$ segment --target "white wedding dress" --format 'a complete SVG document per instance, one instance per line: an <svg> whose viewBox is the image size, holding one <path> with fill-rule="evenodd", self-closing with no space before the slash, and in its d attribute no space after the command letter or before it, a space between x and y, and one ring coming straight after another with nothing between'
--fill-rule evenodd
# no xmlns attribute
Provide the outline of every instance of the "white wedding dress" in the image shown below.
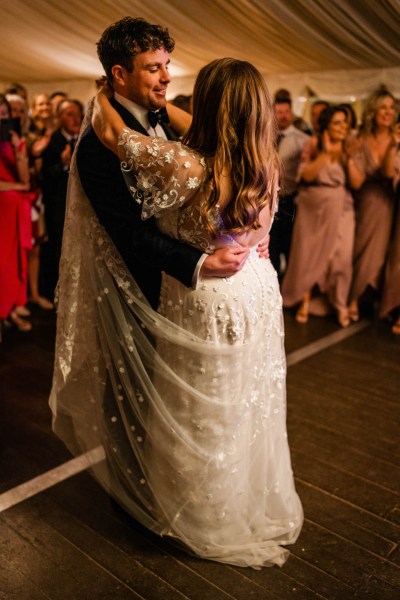
<svg viewBox="0 0 400 600"><path fill-rule="evenodd" d="M259 567L283 564L288 556L287 545L295 543L303 522L302 508L294 486L286 430L286 371L281 298L276 274L269 260L261 259L253 248L243 270L229 278L204 278L191 290L164 273L158 314L152 311L124 266L109 238L99 225L77 181L72 187L64 242L61 284L68 291L60 300L56 365L51 401L55 430L75 453L103 445L108 460L92 467L95 476L134 517L158 534L171 537L199 557L240 566ZM141 201L143 219L155 215L162 232L212 253L213 248L236 242L232 236L222 236L212 239L204 227L199 208L209 193L209 168L204 158L178 143L142 136L126 129L119 141L123 172L136 201ZM76 332L79 305L85 313ZM78 255L76 247L80 242L84 248ZM81 235L77 239L78 215ZM219 224L218 206L214 217Z"/></svg>

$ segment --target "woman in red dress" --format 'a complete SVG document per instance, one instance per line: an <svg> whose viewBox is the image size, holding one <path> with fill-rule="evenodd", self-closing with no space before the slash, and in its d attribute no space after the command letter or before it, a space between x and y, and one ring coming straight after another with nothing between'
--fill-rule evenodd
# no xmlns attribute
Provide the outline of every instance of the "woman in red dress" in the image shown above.
<svg viewBox="0 0 400 600"><path fill-rule="evenodd" d="M29 187L29 168L24 138L20 138L15 132L11 131L7 141L0 141L0 319L8 319L21 331L28 331L32 328L30 322L23 319L15 312L15 307L24 305L27 300L27 252L31 245L31 213ZM0 94L0 120L10 118L11 113L10 106L5 97Z"/></svg>

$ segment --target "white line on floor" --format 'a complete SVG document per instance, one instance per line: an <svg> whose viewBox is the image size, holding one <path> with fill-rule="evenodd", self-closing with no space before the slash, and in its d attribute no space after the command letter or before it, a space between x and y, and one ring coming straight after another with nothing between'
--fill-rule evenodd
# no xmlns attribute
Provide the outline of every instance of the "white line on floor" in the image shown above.
<svg viewBox="0 0 400 600"><path fill-rule="evenodd" d="M5 510L51 487L72 476L77 474L93 465L98 463L105 459L105 453L102 446L99 446L94 449L73 459L30 480L7 491L7 492L0 494L0 512Z"/></svg>
<svg viewBox="0 0 400 600"><path fill-rule="evenodd" d="M370 325L370 321L364 320L353 324L347 328L339 330L299 349L287 355L287 365L288 367L298 363L303 360L342 341L364 329Z"/></svg>
<svg viewBox="0 0 400 600"><path fill-rule="evenodd" d="M91 466L97 464L105 459L105 453L102 445L65 463L5 492L0 495L0 512L5 510L87 469ZM371 324L367 321L362 321L352 325L348 328L339 330L314 342L307 345L302 348L287 355L287 365L291 366L298 363L303 360L346 339L364 329Z"/></svg>

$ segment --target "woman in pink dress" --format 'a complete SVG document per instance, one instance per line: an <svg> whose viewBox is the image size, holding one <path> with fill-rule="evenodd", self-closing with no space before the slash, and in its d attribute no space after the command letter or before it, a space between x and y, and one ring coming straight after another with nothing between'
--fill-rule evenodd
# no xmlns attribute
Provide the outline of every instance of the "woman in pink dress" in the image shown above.
<svg viewBox="0 0 400 600"><path fill-rule="evenodd" d="M329 107L321 113L319 120L318 144L311 148L300 168L300 189L296 199L297 210L293 236L291 256L282 286L284 306L290 307L300 303L295 319L300 323L307 323L309 313L322 315L335 308L340 325L346 328L350 323L347 306L352 274L352 257L355 221L352 197L347 185L350 174L348 167L348 158L344 146L348 130L347 115L341 107Z"/></svg>
<svg viewBox="0 0 400 600"><path fill-rule="evenodd" d="M23 319L15 312L15 307L25 305L27 298L27 252L31 245L31 227L30 204L31 196L28 192L29 188L29 168L24 138L20 138L15 132L11 131L8 141L0 141L0 319L9 319L21 331L28 331L32 328L30 322ZM9 118L11 114L10 106L5 97L0 94L0 121Z"/></svg>
<svg viewBox="0 0 400 600"><path fill-rule="evenodd" d="M384 282L380 310L380 317L386 317L390 316L397 311L397 318L392 327L392 332L397 335L400 335L400 231L400 124L397 124L393 133L393 140L386 155L383 167L383 172L386 177L393 178L393 186L396 193L396 204L394 224L385 271Z"/></svg>
<svg viewBox="0 0 400 600"><path fill-rule="evenodd" d="M351 287L349 313L354 322L359 319L359 302L362 297L366 297L366 292L373 290L375 294L382 292L382 276L392 228L394 205L394 192L391 180L382 174L382 166L393 139L392 135L396 115L395 98L384 88L380 88L369 97L362 117L361 134L351 167L353 174L353 186L357 191L355 195L356 217L356 228L353 271L353 282Z"/></svg>

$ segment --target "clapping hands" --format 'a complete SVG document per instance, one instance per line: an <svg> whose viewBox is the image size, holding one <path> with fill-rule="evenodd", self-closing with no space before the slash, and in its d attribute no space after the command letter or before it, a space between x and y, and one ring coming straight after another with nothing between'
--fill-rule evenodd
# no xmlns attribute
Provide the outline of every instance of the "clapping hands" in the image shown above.
<svg viewBox="0 0 400 600"><path fill-rule="evenodd" d="M393 131L392 134L393 139L396 145L400 144L400 122L398 122L395 126Z"/></svg>

